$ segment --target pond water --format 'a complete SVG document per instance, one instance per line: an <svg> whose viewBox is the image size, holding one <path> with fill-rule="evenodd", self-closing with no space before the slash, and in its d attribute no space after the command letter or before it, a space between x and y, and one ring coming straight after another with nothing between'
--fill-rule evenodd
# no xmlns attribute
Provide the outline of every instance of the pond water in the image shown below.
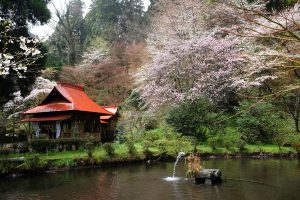
<svg viewBox="0 0 300 200"><path fill-rule="evenodd" d="M185 179L186 166L184 161L179 162L176 172L176 176L181 178L176 181L167 181L163 179L173 174L173 163L163 163L120 165L118 166L76 170L52 174L45 174L33 176L27 176L15 178L5 178L0 180L0 199L15 200L35 199L42 200L46 199L63 200L103 200L186 200L198 199L203 200L217 199L228 200L276 200L282 199L287 200L300 199L300 162L296 160L209 160L204 162L205 168L220 168L223 173L223 179L225 179L221 185L211 186L208 180L204 185L195 185L193 179Z"/></svg>

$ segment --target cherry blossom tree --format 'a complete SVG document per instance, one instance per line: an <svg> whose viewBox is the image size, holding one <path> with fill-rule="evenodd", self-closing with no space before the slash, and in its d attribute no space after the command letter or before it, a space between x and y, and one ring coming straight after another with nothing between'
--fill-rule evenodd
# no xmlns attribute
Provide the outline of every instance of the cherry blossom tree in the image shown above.
<svg viewBox="0 0 300 200"><path fill-rule="evenodd" d="M40 41L36 38L24 37L25 36L15 37L13 36L12 32L18 29L17 25L12 21L8 19L0 19L1 28L0 33L0 41L2 45L0 52L0 76L4 76L9 74L12 71L16 72L21 79L23 76L22 74L28 70L27 66L34 64L36 60L42 57L41 52L37 47ZM9 48L16 45L19 47L19 51L11 52Z"/></svg>
<svg viewBox="0 0 300 200"><path fill-rule="evenodd" d="M55 82L49 80L42 77L37 77L31 91L30 92L26 97L22 97L20 91L13 93L13 99L12 99L5 104L4 103L3 109L4 113L9 114L8 119L13 118L11 117L16 117L27 108L31 106L35 106L39 104L44 97L49 94L55 85L56 85Z"/></svg>
<svg viewBox="0 0 300 200"><path fill-rule="evenodd" d="M222 101L226 93L239 91L250 88L264 87L269 84L283 79L284 75L290 69L281 70L279 66L290 64L296 60L295 56L287 58L287 50L296 52L298 48L278 48L284 45L295 46L289 41L298 34L293 33L293 29L297 26L297 22L292 21L298 17L291 13L292 9L273 12L266 9L266 3L249 3L245 1L206 2L202 1L167 1L157 1L151 8L151 25L152 31L148 34L147 49L152 60L140 70L135 76L138 89L142 95L150 104L154 108L164 105L173 105L185 100L192 100L204 96L215 101ZM285 40L278 40L281 36ZM286 86L291 83L286 82Z"/></svg>
<svg viewBox="0 0 300 200"><path fill-rule="evenodd" d="M211 99L220 98L224 95L225 90L233 85L234 77L239 74L244 63L244 60L239 52L235 47L235 42L226 38L217 39L209 35L182 41L172 41L166 45L165 51L159 55L155 56L152 63L146 66L136 74L138 84L143 97L150 101L152 106L156 107L167 103L170 104L178 103L184 100L193 100L201 96L205 96Z"/></svg>
<svg viewBox="0 0 300 200"><path fill-rule="evenodd" d="M147 44L148 51L153 55L160 54L160 52L167 43L171 40L180 40L189 39L198 34L202 33L202 24L201 15L203 6L202 1L194 0L173 0L175 1L167 0L164 1L160 0L151 6L151 10L149 10L151 31L148 35Z"/></svg>
<svg viewBox="0 0 300 200"><path fill-rule="evenodd" d="M249 3L242 0L228 5L235 10L234 15L239 18L241 23L229 29L224 30L239 37L240 46L244 53L244 57L249 62L249 67L243 78L236 82L237 88L248 88L252 86L258 87L264 90L264 94L260 94L260 99L270 97L279 99L278 100L291 116L294 121L296 131L299 132L300 104L299 66L300 62L299 56L300 38L300 26L299 22L300 18L300 7L297 3L292 6L276 10L267 9L266 1L258 1L254 3Z"/></svg>
<svg viewBox="0 0 300 200"><path fill-rule="evenodd" d="M55 85L55 83L49 80L42 77L38 77L32 87L32 89L29 94L25 97L22 96L20 91L13 93L13 98L6 103L3 107L3 112L5 120L3 120L4 124L7 128L12 129L14 133L15 133L16 128L17 129L21 126L27 127L27 126L23 124L19 124L19 122L21 118L21 113L25 110L35 106L39 105L46 96L48 95Z"/></svg>
<svg viewBox="0 0 300 200"><path fill-rule="evenodd" d="M295 74L294 78L298 79L298 70L300 61L299 57L300 33L299 35L300 26L299 22L300 18L300 12L299 5L295 3L295 6L280 11L266 10L266 1L260 1L250 4L245 1L238 1L238 4L232 4L228 5L235 9L235 15L240 19L241 23L229 29L223 29L226 31L234 35L239 37L240 48L243 49L244 56L249 62L251 66L248 71L247 80L242 80L239 82L244 84L243 87L247 87L247 83L255 78L262 84L265 80L272 80L277 79L285 82L281 89L286 90L292 90L298 88L294 81L284 81L291 73ZM261 85L258 82L257 85Z"/></svg>
<svg viewBox="0 0 300 200"><path fill-rule="evenodd" d="M236 36L228 37L227 33L222 30L222 27L226 27L233 26L236 21L236 17L230 12L232 8L223 4L195 0L189 1L185 0L181 1L177 0L173 1L167 0L165 1L157 1L151 8L151 25L152 31L148 34L147 49L152 60L138 72L135 76L138 89L144 98L150 102L152 108L167 104L176 104L184 100L193 100L201 95L217 101L222 99L225 95L225 91L231 88L235 89L238 78L245 69L245 61L237 46ZM218 9L212 14L211 10L217 7L224 10Z"/></svg>

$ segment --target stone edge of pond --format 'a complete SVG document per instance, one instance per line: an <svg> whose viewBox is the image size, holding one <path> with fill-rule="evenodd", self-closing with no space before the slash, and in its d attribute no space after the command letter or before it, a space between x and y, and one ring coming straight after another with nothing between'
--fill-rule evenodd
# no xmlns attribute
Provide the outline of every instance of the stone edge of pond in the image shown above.
<svg viewBox="0 0 300 200"><path fill-rule="evenodd" d="M56 160L48 160L46 167L34 169L24 170L12 170L8 173L0 173L0 177L6 177L15 178L20 176L36 174L47 173L57 173L71 170L75 170L93 168L98 168L112 166L117 166L127 164L136 163L140 163L144 162L149 164L157 162L173 162L176 158L176 156L161 155L156 157L146 158L129 158L120 160L118 159L112 159L103 161L99 163L93 161L93 159L85 158L80 158L74 159L76 166L52 166L51 168L51 163ZM200 157L204 160L215 159L295 159L299 159L299 155L292 153L242 153L230 154L218 153L220 154L214 153L199 153Z"/></svg>

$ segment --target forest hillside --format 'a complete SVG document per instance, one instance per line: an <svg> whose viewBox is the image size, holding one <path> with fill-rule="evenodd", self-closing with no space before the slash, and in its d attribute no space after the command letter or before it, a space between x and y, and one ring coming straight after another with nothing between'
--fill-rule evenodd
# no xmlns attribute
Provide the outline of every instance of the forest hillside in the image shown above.
<svg viewBox="0 0 300 200"><path fill-rule="evenodd" d="M117 140L137 140L142 136L152 138L163 137L160 132L165 133L169 131L188 140L205 143L213 147L235 147L242 148L247 144L275 144L279 146L300 144L300 92L299 87L300 73L299 69L300 25L300 7L296 0L261 0L257 1L237 0L216 1L210 0L152 0L147 10L142 0L93 0L87 15L83 13L84 0L71 0L66 2L63 10L56 9L55 14L58 20L53 28L55 32L46 40L41 40L29 32L30 25L50 23L51 13L47 7L49 0L25 0L20 3L16 0L0 0L1 15L0 20L0 108L1 134L10 137L18 137L26 132L26 126L18 123L21 117L20 113L29 108L38 105L51 90L57 81L67 82L84 86L86 93L100 105L116 105L121 110L117 128L119 135Z"/></svg>

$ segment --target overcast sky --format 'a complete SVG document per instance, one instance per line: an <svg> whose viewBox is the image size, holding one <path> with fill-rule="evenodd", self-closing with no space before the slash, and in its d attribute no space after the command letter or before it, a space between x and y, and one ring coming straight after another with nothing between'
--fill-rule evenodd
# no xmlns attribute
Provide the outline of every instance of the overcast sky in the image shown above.
<svg viewBox="0 0 300 200"><path fill-rule="evenodd" d="M53 3L57 9L63 11L64 9L65 2L69 0L52 0L48 7L51 11L52 15L52 19L50 21L47 25L39 26L34 26L30 28L30 32L41 37L46 37L46 38L52 34L54 30L53 27L55 27L55 22L58 20L55 18L55 14L54 12L55 10L52 4ZM83 12L84 10L84 16L89 10L90 5L92 2L92 0L81 0L85 3L84 7ZM150 3L150 1L148 0L143 0L144 2L145 8L147 9Z"/></svg>

